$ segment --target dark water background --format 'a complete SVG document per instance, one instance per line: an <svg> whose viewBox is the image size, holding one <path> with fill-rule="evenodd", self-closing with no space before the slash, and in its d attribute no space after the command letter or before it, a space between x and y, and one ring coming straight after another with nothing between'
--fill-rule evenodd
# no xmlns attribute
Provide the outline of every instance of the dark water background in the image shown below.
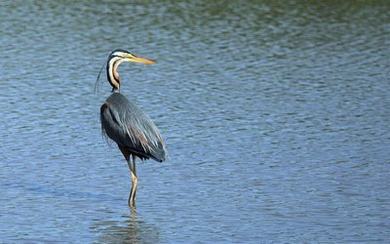
<svg viewBox="0 0 390 244"><path fill-rule="evenodd" d="M0 240L4 242L45 242L114 243L127 242L144 243L243 242L248 243L271 242L337 242L389 243L390 237L390 96L389 65L390 5L387 1L182 1L18 1L0 1ZM131 213L127 206L130 179L127 166L115 145L109 146L100 134L99 107L110 93L110 88L104 79L97 96L93 91L96 77L109 52L117 47L158 60L155 66L122 65L120 71L123 82L122 93L137 103L156 122L167 142L169 153L168 161L162 164L150 161L138 164L139 185L137 214Z"/></svg>

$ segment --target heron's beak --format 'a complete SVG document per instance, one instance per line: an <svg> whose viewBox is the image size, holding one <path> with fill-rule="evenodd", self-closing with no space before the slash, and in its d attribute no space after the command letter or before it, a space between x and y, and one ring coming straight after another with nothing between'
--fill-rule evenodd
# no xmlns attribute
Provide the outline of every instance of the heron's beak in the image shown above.
<svg viewBox="0 0 390 244"><path fill-rule="evenodd" d="M126 61L138 63L147 64L154 64L157 63L153 60L147 58L139 57L131 55L129 55L126 59Z"/></svg>

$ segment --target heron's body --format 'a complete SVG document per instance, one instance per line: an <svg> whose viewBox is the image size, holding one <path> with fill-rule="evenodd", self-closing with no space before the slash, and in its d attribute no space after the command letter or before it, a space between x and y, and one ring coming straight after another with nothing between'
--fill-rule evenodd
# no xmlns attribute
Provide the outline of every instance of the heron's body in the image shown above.
<svg viewBox="0 0 390 244"><path fill-rule="evenodd" d="M128 203L130 207L134 207L138 180L136 170L135 161L137 157L141 159L153 159L160 162L165 160L166 151L164 142L158 129L149 117L141 111L138 107L119 92L120 86L120 77L117 69L122 62L135 62L147 64L152 64L156 62L145 58L138 57L124 50L115 50L110 55L108 59L106 68L108 81L113 88L112 93L101 107L100 114L102 129L103 133L116 142L127 162L131 173L132 185Z"/></svg>
<svg viewBox="0 0 390 244"><path fill-rule="evenodd" d="M103 132L110 138L117 143L126 159L130 154L142 159L147 159L151 158L157 161L161 162L165 160L165 154L164 143L158 130L152 121L133 103L120 93L114 92L101 107L101 120Z"/></svg>

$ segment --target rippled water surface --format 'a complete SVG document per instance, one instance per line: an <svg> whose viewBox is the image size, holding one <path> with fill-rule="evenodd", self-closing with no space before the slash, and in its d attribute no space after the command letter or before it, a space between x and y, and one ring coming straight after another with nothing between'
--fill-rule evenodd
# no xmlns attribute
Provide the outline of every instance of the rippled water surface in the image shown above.
<svg viewBox="0 0 390 244"><path fill-rule="evenodd" d="M390 97L389 64L390 6L388 1L328 1L321 3L261 1L103 1L17 1L0 1L0 240L4 242L143 243L243 242L248 243L271 242L293 243L312 242L370 242L388 243L390 239ZM111 91L104 75L97 94L93 92L96 77L109 52L116 48L124 48L157 60L157 65L147 66L125 64L121 66L122 93L135 102L156 122L166 140L169 153L168 160L161 164L151 161L138 163L139 185L136 214L127 208L130 179L127 165L115 145L106 142L100 133L99 108Z"/></svg>

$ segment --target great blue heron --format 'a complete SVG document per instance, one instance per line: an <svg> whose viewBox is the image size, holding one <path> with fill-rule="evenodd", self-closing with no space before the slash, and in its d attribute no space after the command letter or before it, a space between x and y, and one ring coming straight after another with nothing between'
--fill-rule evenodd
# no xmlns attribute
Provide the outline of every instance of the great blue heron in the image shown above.
<svg viewBox="0 0 390 244"><path fill-rule="evenodd" d="M106 66L107 78L112 87L112 93L101 107L100 114L102 132L115 142L116 142L127 162L130 170L132 185L128 201L129 207L135 207L135 202L137 186L137 178L135 161L137 157L142 160L151 158L157 161L161 162L165 160L166 153L165 144L158 129L149 117L144 113L133 103L120 93L120 79L118 71L118 66L123 62L133 62L147 64L154 64L155 61L145 58L139 57L125 50L116 49L109 55Z"/></svg>

